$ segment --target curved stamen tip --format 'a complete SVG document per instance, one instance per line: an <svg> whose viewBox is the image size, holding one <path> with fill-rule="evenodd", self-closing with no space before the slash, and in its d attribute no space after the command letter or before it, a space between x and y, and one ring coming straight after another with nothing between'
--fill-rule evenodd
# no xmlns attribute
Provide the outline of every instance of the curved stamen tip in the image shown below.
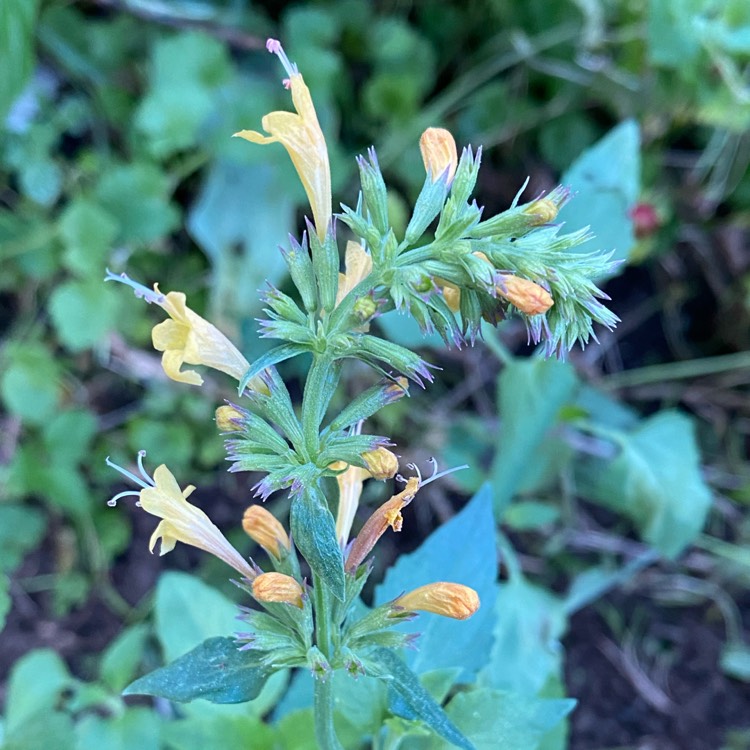
<svg viewBox="0 0 750 750"><path fill-rule="evenodd" d="M106 269L105 281L116 281L131 287L134 291L136 297L144 299L149 304L153 303L162 304L165 300L165 296L157 291L150 289L144 285L131 279L126 273L114 274L108 269Z"/></svg>
<svg viewBox="0 0 750 750"><path fill-rule="evenodd" d="M266 49L271 53L276 55L280 60L286 71L290 77L299 73L296 64L291 62L284 51L280 42L275 39L269 38L266 43ZM284 84L286 88L290 88L285 80Z"/></svg>
<svg viewBox="0 0 750 750"><path fill-rule="evenodd" d="M139 486L145 489L155 486L155 481L144 471L142 464L142 456L139 450L138 459L138 464L142 477L139 477L133 473L115 463L107 456L105 460L106 465L115 470L135 483ZM115 501L120 495L113 497ZM138 495L138 492L132 492L132 494Z"/></svg>

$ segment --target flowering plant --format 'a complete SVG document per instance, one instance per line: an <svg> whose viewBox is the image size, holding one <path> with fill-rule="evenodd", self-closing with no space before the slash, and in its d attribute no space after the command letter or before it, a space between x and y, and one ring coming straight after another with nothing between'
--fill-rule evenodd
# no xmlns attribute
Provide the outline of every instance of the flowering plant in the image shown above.
<svg viewBox="0 0 750 750"><path fill-rule="evenodd" d="M487 219L472 197L482 151L464 148L459 159L454 139L446 129L429 128L419 141L427 175L402 238L398 237L389 220L386 188L374 149L358 161L362 189L356 205L333 216L328 153L309 90L277 41L266 46L282 60L296 112L272 112L261 123L269 135L243 129L235 135L257 144L280 142L290 155L310 201L313 218L299 242L293 238L284 256L298 299L272 287L265 294L267 318L261 321L262 335L282 342L251 364L221 332L189 308L184 294L149 289L123 275L108 273L107 279L125 283L147 302L159 305L170 317L153 328L153 346L163 353L163 370L174 380L200 386L202 377L182 365L204 365L229 375L238 382L239 403L217 408L216 423L225 435L230 471L263 473L254 490L263 501L276 491L290 491L290 534L262 504L249 507L242 518L243 530L266 551L269 571L242 557L203 511L187 501L194 487L182 488L164 464L148 475L140 452L136 472L109 463L141 488L114 496L137 495L140 507L161 519L150 541L165 555L179 541L212 553L237 571L237 583L260 607L241 609L246 629L233 637L210 639L175 662L134 682L127 691L187 700L202 697L222 704L255 698L271 674L284 668L307 667L314 676L315 733L320 748L340 748L333 722L332 674L367 675L388 684L412 713L453 746L474 747L397 653L402 647L414 645L415 635L394 627L424 612L461 620L472 617L481 605L476 591L463 583L436 581L405 593L368 610L358 598L371 572L370 555L382 534L403 527L402 511L426 485L450 472L434 470L427 479L411 464L412 477L403 477L388 437L362 432L366 420L385 406L409 395L409 380L421 386L433 381L432 366L416 353L370 332L371 323L390 309L413 316L425 332L437 331L449 346L475 341L484 322L494 325L510 314L522 317L532 341L543 345L546 354L562 356L575 342L587 343L595 322L612 328L618 319L599 301L605 296L593 282L611 267L607 256L570 251L588 237L584 231L565 235L552 223L570 194L561 188ZM328 413L346 359L366 363L383 377L332 417ZM404 486L372 513L355 536L351 534L364 482L394 478ZM276 365L302 354L312 358L298 410ZM354 234L345 249L345 271L341 273L338 234L342 223ZM338 499L324 491L331 478L338 487Z"/></svg>

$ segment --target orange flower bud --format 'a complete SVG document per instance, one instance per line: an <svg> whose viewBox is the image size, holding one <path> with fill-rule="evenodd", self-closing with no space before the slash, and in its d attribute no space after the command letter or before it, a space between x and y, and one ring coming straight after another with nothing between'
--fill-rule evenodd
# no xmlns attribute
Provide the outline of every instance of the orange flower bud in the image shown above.
<svg viewBox="0 0 750 750"><path fill-rule="evenodd" d="M429 612L456 619L467 619L477 611L480 605L480 601L477 592L470 587L459 584L443 582L438 582L423 586L405 594L395 600L393 606L403 610Z"/></svg>
<svg viewBox="0 0 750 750"><path fill-rule="evenodd" d="M398 459L395 454L383 447L379 447L374 450L363 453L362 457L372 477L379 480L384 480L394 477L398 470Z"/></svg>
<svg viewBox="0 0 750 750"><path fill-rule="evenodd" d="M290 576L275 572L259 574L254 580L252 586L253 595L258 601L265 602L290 604L299 608L303 608L303 590L299 582Z"/></svg>
<svg viewBox="0 0 750 750"><path fill-rule="evenodd" d="M227 404L218 407L215 412L215 419L217 427L221 432L233 432L242 430L241 420L244 418L242 411L231 405Z"/></svg>
<svg viewBox="0 0 750 750"><path fill-rule="evenodd" d="M425 130L420 137L420 148L425 168L431 175L433 183L437 181L447 169L447 184L450 185L453 180L457 167L458 161L456 143L451 133L445 129L432 127Z"/></svg>
<svg viewBox="0 0 750 750"><path fill-rule="evenodd" d="M390 404L404 396L408 395L408 379L402 376L399 376L385 388L385 393L388 397Z"/></svg>
<svg viewBox="0 0 750 750"><path fill-rule="evenodd" d="M371 551L376 543L389 526L396 532L401 531L403 519L400 511L413 500L421 484L417 477L411 477L402 492L392 497L375 511L365 523L352 545L346 561L345 570L353 574Z"/></svg>
<svg viewBox="0 0 750 750"><path fill-rule="evenodd" d="M502 275L496 289L497 293L508 300L522 312L528 315L535 315L544 313L554 305L554 300L548 291L538 284L527 279L511 275Z"/></svg>
<svg viewBox="0 0 750 750"><path fill-rule="evenodd" d="M244 530L251 538L268 552L278 559L282 557L282 548L287 552L291 550L291 542L282 524L268 511L260 505L254 505L247 508L243 516L242 526Z"/></svg>

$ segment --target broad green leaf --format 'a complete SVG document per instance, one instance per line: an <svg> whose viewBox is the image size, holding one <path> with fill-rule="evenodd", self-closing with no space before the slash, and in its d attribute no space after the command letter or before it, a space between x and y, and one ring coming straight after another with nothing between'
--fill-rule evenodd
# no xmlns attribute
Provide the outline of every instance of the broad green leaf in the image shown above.
<svg viewBox="0 0 750 750"><path fill-rule="evenodd" d="M283 750L320 750L315 737L314 717L312 709L302 709L286 714L277 723L277 728L281 738Z"/></svg>
<svg viewBox="0 0 750 750"><path fill-rule="evenodd" d="M418 676L408 667L393 650L381 648L373 652L372 659L378 662L384 672L391 676L387 684L419 719L424 722L438 734L453 745L469 750L473 750L474 746L457 728L439 705L432 697L420 681Z"/></svg>
<svg viewBox="0 0 750 750"><path fill-rule="evenodd" d="M514 503L507 509L503 518L504 523L513 529L520 531L537 529L551 524L558 520L560 513L559 509L552 504L528 500Z"/></svg>
<svg viewBox="0 0 750 750"><path fill-rule="evenodd" d="M613 460L589 459L581 463L579 474L579 490L589 498L625 515L636 525L642 538L668 557L675 557L698 536L704 524L711 502L711 492L701 476L699 455L691 419L675 411L664 411L644 421L631 433L612 433L620 452Z"/></svg>
<svg viewBox="0 0 750 750"><path fill-rule="evenodd" d="M249 165L223 159L214 162L196 201L191 208L187 220L188 229L211 261L213 269L211 282L212 308L216 319L224 317L244 319L257 317L264 306L259 294L247 294L246 289L259 290L268 282L278 286L286 275L286 266L279 248L288 245L288 234L294 230L296 200L284 188L277 176L274 162ZM257 335L247 342L251 349L258 346Z"/></svg>
<svg viewBox="0 0 750 750"><path fill-rule="evenodd" d="M338 734L342 735L342 727L356 729L359 736L372 735L377 734L387 713L387 699L385 686L382 681L366 675L354 678L341 669L333 674L334 707Z"/></svg>
<svg viewBox="0 0 750 750"><path fill-rule="evenodd" d="M65 246L65 252L63 258L66 267L73 272L85 277L93 276L100 281L115 238L119 230L116 222L107 212L95 203L83 198L77 198L66 207L60 219L60 234Z"/></svg>
<svg viewBox="0 0 750 750"><path fill-rule="evenodd" d="M647 37L649 58L653 64L680 70L694 62L701 52L701 46L696 32L695 19L707 6L706 0L651 0L647 5Z"/></svg>
<svg viewBox="0 0 750 750"><path fill-rule="evenodd" d="M67 714L48 708L30 716L20 725L8 731L2 746L3 750L40 750L40 748L54 748L54 750L76 750L73 719Z"/></svg>
<svg viewBox="0 0 750 750"><path fill-rule="evenodd" d="M179 224L179 212L169 199L171 186L169 177L153 165L146 162L135 162L130 164L114 166L105 172L100 179L96 191L98 202L116 221L120 229L118 241L128 243L142 243L158 240L173 229Z"/></svg>
<svg viewBox="0 0 750 750"><path fill-rule="evenodd" d="M409 665L418 673L439 668L461 666L466 674L473 674L486 663L492 642L491 628L494 622L494 604L497 593L497 556L492 508L492 493L486 485L475 496L462 511L432 533L414 553L401 556L388 571L383 581L375 590L375 604L380 605L397 597L406 591L437 581L447 581L469 585L478 592L481 603L480 610L468 620L459 621L433 614L422 613L417 621L403 624L399 629L408 632L421 632L417 651L407 654ZM409 508L404 513L404 523L409 524Z"/></svg>
<svg viewBox="0 0 750 750"><path fill-rule="evenodd" d="M566 626L566 620L561 601L551 593L526 581L519 573L501 584L495 609L494 643L485 667L480 674L479 681L481 685L514 692L526 696L535 696L551 676L558 674L561 668L563 651L560 641Z"/></svg>
<svg viewBox="0 0 750 750"><path fill-rule="evenodd" d="M561 408L572 399L577 382L576 375L571 365L552 359L530 358L513 360L505 366L498 379L498 399L501 422L501 433L498 440L498 448L490 472L496 513L501 515L525 480L526 473L532 470L541 444L551 429L556 426Z"/></svg>
<svg viewBox="0 0 750 750"><path fill-rule="evenodd" d="M200 645L166 666L156 670L132 683L123 691L123 695L154 695L180 702L189 702L199 698L221 704L243 703L257 697L270 674L267 668L258 666L257 656L250 651L240 651L234 638L214 637L206 640Z"/></svg>
<svg viewBox="0 0 750 750"><path fill-rule="evenodd" d="M51 711L57 704L61 693L71 685L73 681L64 662L56 653L47 649L38 649L30 652L16 662L11 671L8 685L5 714L6 730L10 734L32 717Z"/></svg>
<svg viewBox="0 0 750 750"><path fill-rule="evenodd" d="M132 680L141 661L149 634L149 628L143 624L138 624L125 629L103 652L100 668L101 680L114 691L119 692Z"/></svg>
<svg viewBox="0 0 750 750"><path fill-rule="evenodd" d="M30 423L39 424L52 417L57 406L59 397L58 374L58 367L48 350L40 344L30 343L15 347L9 347L5 354L4 371L0 377L0 393L9 411Z"/></svg>
<svg viewBox="0 0 750 750"><path fill-rule="evenodd" d="M441 350L445 345L439 333L435 332L428 334L423 333L415 319L410 315L396 311L392 311L377 319L377 323L385 335L385 339L412 349L429 346Z"/></svg>
<svg viewBox="0 0 750 750"><path fill-rule="evenodd" d="M536 750L545 734L559 723L575 707L575 701L571 699L548 700L496 690L481 689L457 694L447 706L446 712L456 725L469 739L477 750ZM440 750L450 747L445 743L439 743Z"/></svg>
<svg viewBox="0 0 750 750"><path fill-rule="evenodd" d="M220 592L191 575L178 572L167 572L162 575L156 588L155 609L155 621L157 637L162 647L166 662L170 662L181 656L212 636L228 636L240 629L236 616L238 612L237 606ZM184 711L189 716L212 715L226 716L241 713L261 715L267 712L284 689L287 679L285 673L280 672L271 676L257 699L241 707L210 705L186 706Z"/></svg>
<svg viewBox="0 0 750 750"><path fill-rule="evenodd" d="M251 716L214 716L196 717L170 722L163 727L163 735L166 746L173 750L206 750L213 748L224 750L276 750L276 733L272 727L264 723L258 718Z"/></svg>
<svg viewBox="0 0 750 750"><path fill-rule="evenodd" d="M39 543L46 527L46 518L39 510L29 505L22 505L8 504L0 506L0 573L10 573L19 565L25 554Z"/></svg>
<svg viewBox="0 0 750 750"><path fill-rule="evenodd" d="M159 462L167 464L175 471L188 466L195 447L195 438L185 421L179 419L167 420L155 418L144 417L130 420L127 426L128 443L133 451L144 450L150 455L159 457Z"/></svg>
<svg viewBox="0 0 750 750"><path fill-rule="evenodd" d="M3 51L3 56L7 64L3 65L3 73L0 77L0 121L4 119L16 97L20 94L32 71L34 64L34 28L39 0L4 0L0 5L0 47Z"/></svg>
<svg viewBox="0 0 750 750"><path fill-rule="evenodd" d="M638 124L633 120L626 120L612 130L598 142L579 157L562 177L561 183L571 188L574 194L573 200L560 211L558 220L564 222L566 231L575 231L589 226L594 237L575 248L576 253L585 253L599 250L614 251L613 258L627 260L635 244L633 222L628 213L638 199L640 191L640 136Z"/></svg>
<svg viewBox="0 0 750 750"><path fill-rule="evenodd" d="M296 545L314 573L322 579L335 598L343 602L345 594L345 583L343 561L340 548L337 542L334 519L318 487L306 487L293 496L290 517L291 530Z"/></svg>
<svg viewBox="0 0 750 750"><path fill-rule="evenodd" d="M191 31L176 36L160 38L152 47L149 81L150 86L136 113L136 129L145 137L147 146L153 155L162 159L196 144L200 127L206 119L217 108L219 88L230 76L231 70L225 45L208 35Z"/></svg>
<svg viewBox="0 0 750 750"><path fill-rule="evenodd" d="M88 454L91 442L98 429L97 421L93 413L84 409L71 409L57 413L50 421L45 424L44 435L44 442L50 454L54 455L56 463L76 464L82 461Z"/></svg>
<svg viewBox="0 0 750 750"><path fill-rule="evenodd" d="M237 606L221 593L192 575L179 572L166 572L161 576L157 585L155 599L155 619L156 631L166 661L170 662L190 651L210 637L230 635L238 629Z"/></svg>
<svg viewBox="0 0 750 750"><path fill-rule="evenodd" d="M48 304L51 316L61 342L70 350L76 352L93 346L111 329L115 326L119 305L120 296L98 279L76 281L69 281L62 284L53 291Z"/></svg>
<svg viewBox="0 0 750 750"><path fill-rule="evenodd" d="M90 714L85 716L76 726L76 750L134 750L161 750L160 735L162 722L158 714L148 708L131 708L121 714L106 717Z"/></svg>

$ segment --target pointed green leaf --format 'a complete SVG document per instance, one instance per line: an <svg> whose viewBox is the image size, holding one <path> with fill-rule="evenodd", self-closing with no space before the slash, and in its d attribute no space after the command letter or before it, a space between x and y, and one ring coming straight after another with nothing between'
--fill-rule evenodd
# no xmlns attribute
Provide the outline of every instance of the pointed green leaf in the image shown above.
<svg viewBox="0 0 750 750"><path fill-rule="evenodd" d="M487 689L460 693L453 698L445 712L471 740L477 750L537 750L540 742L549 731L560 723L576 704L572 699L542 699ZM440 750L447 746L440 744Z"/></svg>
<svg viewBox="0 0 750 750"><path fill-rule="evenodd" d="M441 737L456 746L468 750L474 750L474 745L467 739L435 701L419 679L393 650L382 648L373 652L372 659L378 663L386 674L390 675L389 686L415 715L429 726Z"/></svg>
<svg viewBox="0 0 750 750"><path fill-rule="evenodd" d="M336 598L343 602L345 595L345 580L342 555L336 537L335 522L318 486L306 487L294 495L292 500L290 524L294 542L316 575L323 579Z"/></svg>
<svg viewBox="0 0 750 750"><path fill-rule="evenodd" d="M271 349L254 362L242 378L237 391L242 395L251 379L260 374L263 370L300 354L308 352L309 348L299 344L289 343L285 343Z"/></svg>
<svg viewBox="0 0 750 750"><path fill-rule="evenodd" d="M258 666L258 656L250 651L240 651L235 640L227 637L215 637L208 640L175 661L135 681L123 691L123 695L151 695L167 698L174 701L187 702L200 698L216 703L239 703L251 700L259 694L270 673L266 667Z"/></svg>

